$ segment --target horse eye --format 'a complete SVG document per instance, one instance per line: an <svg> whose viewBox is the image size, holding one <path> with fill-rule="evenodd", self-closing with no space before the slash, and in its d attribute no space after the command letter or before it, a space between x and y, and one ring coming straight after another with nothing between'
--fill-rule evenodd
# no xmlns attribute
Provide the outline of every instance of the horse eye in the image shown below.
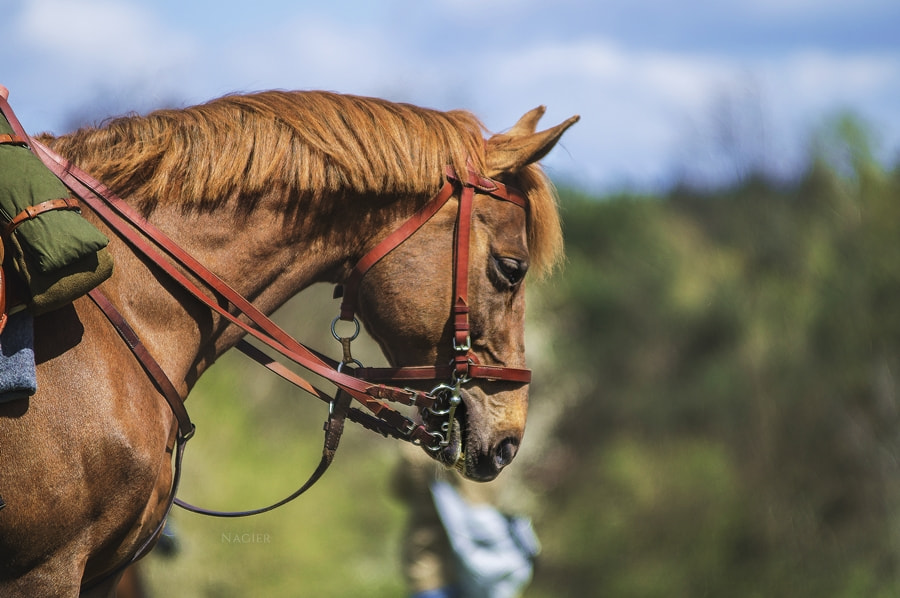
<svg viewBox="0 0 900 598"><path fill-rule="evenodd" d="M523 261L507 257L494 257L494 262L498 271L510 285L516 285L523 279L527 271L527 264Z"/></svg>

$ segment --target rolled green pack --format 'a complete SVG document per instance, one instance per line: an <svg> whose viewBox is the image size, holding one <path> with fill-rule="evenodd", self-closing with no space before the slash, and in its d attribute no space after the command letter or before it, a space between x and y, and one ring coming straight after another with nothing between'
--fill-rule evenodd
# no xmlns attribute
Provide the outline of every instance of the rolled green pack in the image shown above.
<svg viewBox="0 0 900 598"><path fill-rule="evenodd" d="M26 298L29 308L36 314L47 312L69 303L98 285L112 275L113 260L107 249L108 239L74 209L51 209L24 220L11 231L3 234L6 250L5 265L24 281L30 296ZM47 201L71 197L71 192L28 148L18 144L0 143L0 229L5 231L8 223L27 208L39 205ZM13 133L12 127L4 116L0 116L0 135Z"/></svg>

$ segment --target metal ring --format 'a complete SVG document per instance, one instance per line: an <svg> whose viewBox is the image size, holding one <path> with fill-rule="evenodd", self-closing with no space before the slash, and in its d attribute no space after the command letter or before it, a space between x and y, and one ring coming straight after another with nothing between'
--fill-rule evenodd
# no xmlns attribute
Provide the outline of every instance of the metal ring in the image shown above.
<svg viewBox="0 0 900 598"><path fill-rule="evenodd" d="M338 322L341 319L339 315L338 317L334 318L331 324L331 332L333 336L336 340L341 341L347 338L352 341L356 339L360 333L361 327L359 322L356 317L353 318L353 322L355 325L355 330L351 337L344 337L339 336L336 330L336 326Z"/></svg>
<svg viewBox="0 0 900 598"><path fill-rule="evenodd" d="M440 432L434 432L428 431L427 433L432 437L440 440L437 446L424 446L425 449L432 453L436 453L445 448L448 441Z"/></svg>
<svg viewBox="0 0 900 598"><path fill-rule="evenodd" d="M358 368L364 367L360 361L356 359L353 359L348 362L342 362L337 365L336 371L340 373L345 365L348 363L354 364Z"/></svg>

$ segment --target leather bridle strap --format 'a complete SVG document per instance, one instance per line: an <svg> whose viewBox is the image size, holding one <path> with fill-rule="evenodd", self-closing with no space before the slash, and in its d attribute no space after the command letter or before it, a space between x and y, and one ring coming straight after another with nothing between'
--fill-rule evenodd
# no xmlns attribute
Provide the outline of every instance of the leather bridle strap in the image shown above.
<svg viewBox="0 0 900 598"><path fill-rule="evenodd" d="M95 288L88 292L89 296L104 314L126 344L131 350L149 377L166 400L177 420L181 438L185 441L189 439L194 435L195 427L191 421L181 396L152 354L147 349L137 334L122 315L99 289Z"/></svg>
<svg viewBox="0 0 900 598"><path fill-rule="evenodd" d="M292 501L304 493L316 483L329 467L334 458L343 432L344 424L353 397L339 389L329 411L329 417L324 426L325 436L322 453L319 464L303 485L290 495L276 502L265 507L255 509L239 511L221 511L197 507L176 497L173 503L186 510L202 515L227 518L236 518L256 515L271 511Z"/></svg>
<svg viewBox="0 0 900 598"><path fill-rule="evenodd" d="M453 380L463 380L468 379L469 364L474 361L474 354L471 350L471 343L469 321L468 290L468 275L471 223L474 194L473 187L465 185L460 193L458 215L455 238L453 323L454 337L452 345L454 350L453 362Z"/></svg>
<svg viewBox="0 0 900 598"><path fill-rule="evenodd" d="M340 319L351 322L355 317L357 305L359 286L368 270L401 244L433 217L449 200L453 196L454 186L448 178L436 195L412 216L369 251L355 266L342 286L335 290L335 298L342 296L342 301L340 311Z"/></svg>

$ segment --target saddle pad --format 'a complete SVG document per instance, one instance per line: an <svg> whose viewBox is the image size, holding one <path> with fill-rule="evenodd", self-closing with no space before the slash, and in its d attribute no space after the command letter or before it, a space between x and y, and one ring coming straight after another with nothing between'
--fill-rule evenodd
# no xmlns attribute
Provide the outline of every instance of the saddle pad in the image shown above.
<svg viewBox="0 0 900 598"><path fill-rule="evenodd" d="M34 341L33 330L33 315L26 311L20 311L9 316L0 338L0 403L32 396L37 388L33 345Z"/></svg>

